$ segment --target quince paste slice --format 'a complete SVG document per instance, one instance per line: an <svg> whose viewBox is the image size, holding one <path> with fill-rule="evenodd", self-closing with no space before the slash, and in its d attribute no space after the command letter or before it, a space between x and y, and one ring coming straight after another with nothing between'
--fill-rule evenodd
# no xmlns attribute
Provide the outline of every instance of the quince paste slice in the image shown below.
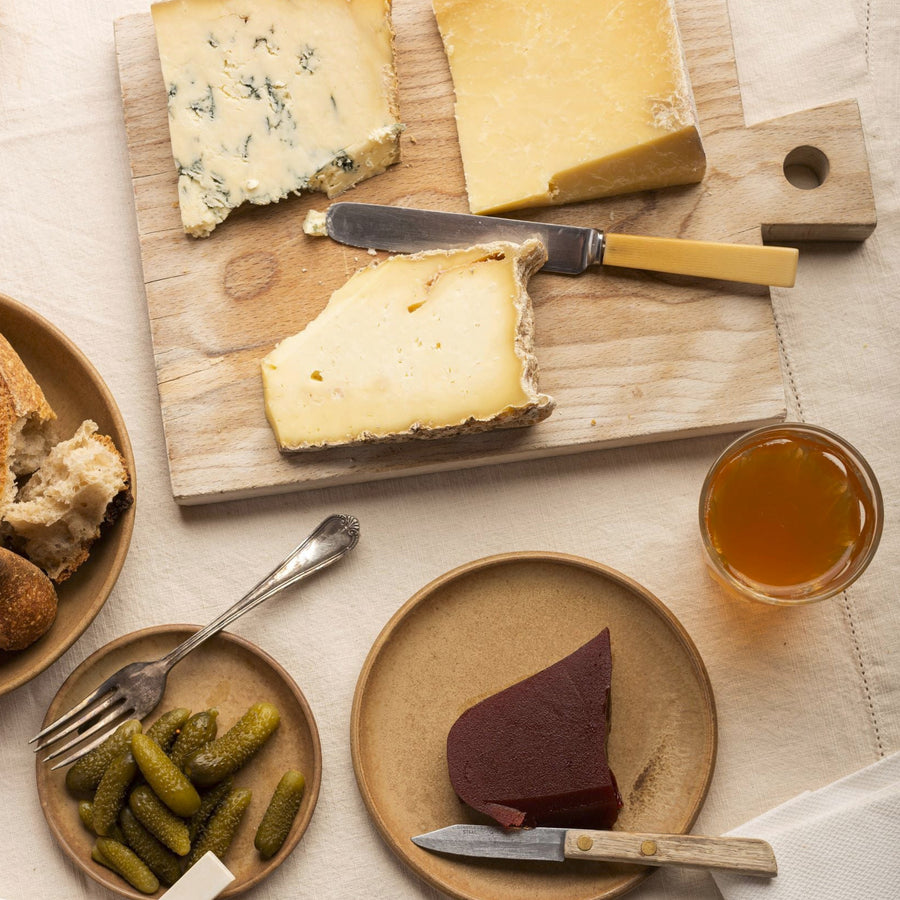
<svg viewBox="0 0 900 900"><path fill-rule="evenodd" d="M456 721L448 734L447 759L451 784L461 800L505 826L554 826L609 829L616 820L622 801L606 753L610 711L611 655L608 628L566 658L470 707Z"/></svg>

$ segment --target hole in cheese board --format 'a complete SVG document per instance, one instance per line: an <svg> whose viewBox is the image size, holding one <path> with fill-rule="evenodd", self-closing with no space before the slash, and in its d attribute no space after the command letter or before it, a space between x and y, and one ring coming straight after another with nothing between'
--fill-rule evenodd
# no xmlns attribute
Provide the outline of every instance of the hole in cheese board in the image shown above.
<svg viewBox="0 0 900 900"><path fill-rule="evenodd" d="M814 189L821 186L827 179L830 167L829 159L822 151L815 147L807 145L803 145L795 148L786 155L783 164L783 170L786 180L795 187L804 190Z"/></svg>

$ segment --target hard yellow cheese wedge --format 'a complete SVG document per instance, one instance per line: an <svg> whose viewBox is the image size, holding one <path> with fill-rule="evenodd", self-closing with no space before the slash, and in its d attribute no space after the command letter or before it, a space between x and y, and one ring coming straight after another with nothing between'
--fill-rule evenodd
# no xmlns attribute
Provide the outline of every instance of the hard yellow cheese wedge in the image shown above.
<svg viewBox="0 0 900 900"><path fill-rule="evenodd" d="M303 190L323 191L331 197L399 160L399 126L389 0L170 0L151 6L168 102L170 137L178 174L179 202L185 231L195 236L205 236L241 203L267 204Z"/></svg>
<svg viewBox="0 0 900 900"><path fill-rule="evenodd" d="M537 391L537 365L533 350L533 314L526 288L528 277L545 262L544 247L531 239L522 245L498 242L465 249L397 256L359 271L331 297L325 309L303 331L281 342L261 363L266 412L281 450L294 451L371 442L435 437L499 427L531 425L547 417L555 406L551 398Z"/></svg>
<svg viewBox="0 0 900 900"><path fill-rule="evenodd" d="M478 0L432 0L456 91L456 119L471 211L487 214L524 207L549 205L700 181L705 171L705 157L700 140L697 115L671 0Z"/></svg>

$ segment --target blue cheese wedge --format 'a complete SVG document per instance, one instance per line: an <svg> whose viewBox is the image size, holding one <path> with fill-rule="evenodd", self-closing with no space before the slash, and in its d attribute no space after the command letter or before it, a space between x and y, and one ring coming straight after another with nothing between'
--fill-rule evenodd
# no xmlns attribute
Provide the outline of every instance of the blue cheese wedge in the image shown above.
<svg viewBox="0 0 900 900"><path fill-rule="evenodd" d="M236 208L244 203L268 204L302 191L320 191L332 197L363 180L378 174L399 160L398 88L394 66L390 0L171 0L151 6L168 102L170 138L178 176L178 195L184 230L195 237L206 236Z"/></svg>
<svg viewBox="0 0 900 900"><path fill-rule="evenodd" d="M537 390L537 362L533 348L533 314L526 281L547 259L543 245L534 239L521 244L498 242L461 250L431 251L410 256L395 256L360 270L332 295L325 309L302 332L284 340L261 361L266 413L281 451L294 451L417 438L429 438L537 423L551 414L555 401Z"/></svg>

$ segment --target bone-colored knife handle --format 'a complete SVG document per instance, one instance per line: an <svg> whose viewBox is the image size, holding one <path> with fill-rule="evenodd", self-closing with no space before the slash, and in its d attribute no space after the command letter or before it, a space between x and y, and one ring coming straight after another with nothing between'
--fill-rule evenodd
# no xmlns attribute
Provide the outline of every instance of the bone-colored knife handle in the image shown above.
<svg viewBox="0 0 900 900"><path fill-rule="evenodd" d="M799 252L794 248L736 244L672 238L649 237L629 234L615 234L606 232L604 236L603 264L622 267L782 287L792 287L795 282Z"/></svg>
<svg viewBox="0 0 900 900"><path fill-rule="evenodd" d="M607 831L569 830L566 834L564 848L565 857L571 859L588 859L617 862L640 863L653 866L678 865L732 870L744 874L768 877L777 876L777 866L773 850L767 842L758 839L688 835L620 833Z"/></svg>

